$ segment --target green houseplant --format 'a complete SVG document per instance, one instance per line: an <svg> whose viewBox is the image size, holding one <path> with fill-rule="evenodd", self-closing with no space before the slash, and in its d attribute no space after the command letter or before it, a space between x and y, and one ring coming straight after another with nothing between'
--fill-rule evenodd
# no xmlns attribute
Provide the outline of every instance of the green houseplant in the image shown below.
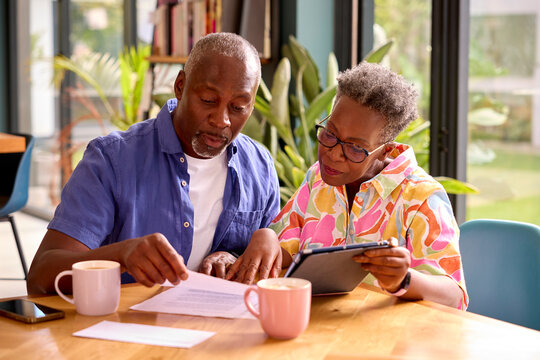
<svg viewBox="0 0 540 360"><path fill-rule="evenodd" d="M314 128L316 121L326 114L330 113L336 93L338 66L334 53L330 53L327 64L327 77L323 89L319 71L309 52L291 35L288 44L283 47L282 52L284 56L279 63L273 77L273 85L269 90L263 80L256 97L255 111L244 129L244 133L262 142L271 152L281 184L280 194L282 201L288 200L300 185L304 178L307 170L317 159L316 147L317 143ZM429 122L423 119L418 119L397 137L397 141L409 144L414 148L420 165L426 168L429 160ZM476 189L471 185L448 177L435 177L450 194L476 193ZM380 62L393 45L390 41L369 53L363 60L370 62ZM294 80L294 94L288 95L292 76Z"/></svg>

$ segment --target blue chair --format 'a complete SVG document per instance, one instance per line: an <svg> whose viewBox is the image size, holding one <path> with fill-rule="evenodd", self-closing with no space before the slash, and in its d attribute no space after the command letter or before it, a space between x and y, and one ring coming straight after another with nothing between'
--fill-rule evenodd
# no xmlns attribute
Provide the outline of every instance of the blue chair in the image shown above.
<svg viewBox="0 0 540 360"><path fill-rule="evenodd" d="M26 279L28 272L21 245L13 217L11 214L23 208L28 200L28 195L31 155L34 144L34 139L31 135L17 134L26 138L26 150L22 153L14 153L0 154L0 167L2 170L2 176L0 176L0 222L10 222L12 228L24 273L24 279Z"/></svg>
<svg viewBox="0 0 540 360"><path fill-rule="evenodd" d="M470 300L468 311L535 329L540 331L540 227L536 225L520 222L501 220L479 219L466 222L461 225L460 246L467 289L469 294Z"/></svg>

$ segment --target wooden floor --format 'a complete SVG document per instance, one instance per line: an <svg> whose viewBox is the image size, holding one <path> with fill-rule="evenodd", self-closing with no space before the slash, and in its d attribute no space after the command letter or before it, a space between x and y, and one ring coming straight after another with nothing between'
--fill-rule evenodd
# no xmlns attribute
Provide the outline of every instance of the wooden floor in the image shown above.
<svg viewBox="0 0 540 360"><path fill-rule="evenodd" d="M29 267L34 256L45 233L48 222L29 215L22 212L17 212L14 215L17 228L22 245L27 265ZM21 279L24 277L12 230L9 222L0 222L0 278L17 278ZM24 280L0 280L0 298L6 297L26 295L26 285Z"/></svg>

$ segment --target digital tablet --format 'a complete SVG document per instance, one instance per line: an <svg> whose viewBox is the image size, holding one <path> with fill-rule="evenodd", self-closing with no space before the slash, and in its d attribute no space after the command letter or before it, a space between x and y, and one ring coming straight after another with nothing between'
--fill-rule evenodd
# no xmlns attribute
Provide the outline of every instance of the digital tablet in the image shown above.
<svg viewBox="0 0 540 360"><path fill-rule="evenodd" d="M360 243L323 248L307 249L301 251L295 256L284 277L291 277L300 278L308 280L312 283L312 291L313 295L340 293L344 293L352 291L370 273L363 269L360 263L353 261L352 257L362 253L367 250L392 247L389 241L384 240L377 242Z"/></svg>

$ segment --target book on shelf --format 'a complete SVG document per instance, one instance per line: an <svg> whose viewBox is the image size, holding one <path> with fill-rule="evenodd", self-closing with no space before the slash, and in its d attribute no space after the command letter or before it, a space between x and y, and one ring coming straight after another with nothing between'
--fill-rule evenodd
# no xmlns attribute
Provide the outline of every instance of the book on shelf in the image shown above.
<svg viewBox="0 0 540 360"><path fill-rule="evenodd" d="M240 30L239 34L251 43L258 51L261 58L270 58L271 54L271 40L270 36L271 24L271 15L270 0L245 0L243 4Z"/></svg>
<svg viewBox="0 0 540 360"><path fill-rule="evenodd" d="M188 0L182 0L173 6L171 12L171 27L170 31L171 45L171 51L170 55L180 57L184 57L188 55L190 49L189 44L190 33L188 13Z"/></svg>
<svg viewBox="0 0 540 360"><path fill-rule="evenodd" d="M153 16L154 30L153 55L179 57L186 57L194 45L200 38L209 33L224 31L238 33L253 44L257 49L261 57L270 58L270 0L158 0L157 6Z"/></svg>

